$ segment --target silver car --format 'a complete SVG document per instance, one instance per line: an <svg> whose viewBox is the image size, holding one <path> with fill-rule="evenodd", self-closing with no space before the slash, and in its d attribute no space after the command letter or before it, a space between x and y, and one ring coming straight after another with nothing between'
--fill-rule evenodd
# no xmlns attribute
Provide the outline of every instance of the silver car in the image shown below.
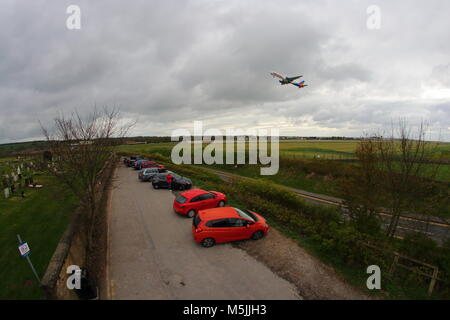
<svg viewBox="0 0 450 320"><path fill-rule="evenodd" d="M154 176L159 173L163 173L167 172L167 170L162 168L150 167L152 168L145 168L140 170L138 176L139 180L143 181L150 181L153 177Z"/></svg>

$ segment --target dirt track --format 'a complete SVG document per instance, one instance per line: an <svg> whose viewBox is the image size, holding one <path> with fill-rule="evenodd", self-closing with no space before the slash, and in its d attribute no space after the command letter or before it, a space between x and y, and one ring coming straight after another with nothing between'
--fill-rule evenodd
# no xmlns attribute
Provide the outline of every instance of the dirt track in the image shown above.
<svg viewBox="0 0 450 320"><path fill-rule="evenodd" d="M234 247L230 244L219 245L206 249L193 242L191 231L191 219L175 214L172 209L174 195L169 190L154 190L149 183L138 182L136 171L119 165L115 173L109 207L109 247L108 270L109 298L115 299L301 299L297 292L296 287L278 276L263 264L242 250Z"/></svg>

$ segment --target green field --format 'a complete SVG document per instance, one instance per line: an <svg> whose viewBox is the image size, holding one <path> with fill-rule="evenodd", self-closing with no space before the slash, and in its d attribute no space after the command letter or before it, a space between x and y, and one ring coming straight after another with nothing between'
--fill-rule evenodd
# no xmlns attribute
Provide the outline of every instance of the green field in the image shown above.
<svg viewBox="0 0 450 320"><path fill-rule="evenodd" d="M18 189L15 196L5 199L2 189L0 199L0 299L39 299L43 297L33 274L26 260L19 256L17 234L21 234L22 240L27 241L31 249L30 257L41 279L44 273L62 234L67 226L71 215L77 205L77 201L70 192L56 182L54 178L36 172L33 176L34 182L45 186L41 189L26 188ZM11 172L13 164L9 158L7 166L5 159L0 159L0 172ZM20 190L25 190L25 198L20 197Z"/></svg>
<svg viewBox="0 0 450 320"><path fill-rule="evenodd" d="M12 143L4 144L0 144L0 157L5 157L11 155L11 153L27 151L34 150L42 149L46 146L47 142L43 141L29 141L31 142Z"/></svg>
<svg viewBox="0 0 450 320"><path fill-rule="evenodd" d="M313 158L318 156L324 159L351 159L355 158L354 152L358 141L320 141L296 140L294 141L280 141L280 156L293 156L301 158ZM152 143L150 144L126 145L122 145L116 148L120 151L140 153L138 152L157 152L169 157L171 150L176 143Z"/></svg>
<svg viewBox="0 0 450 320"><path fill-rule="evenodd" d="M358 140L347 141L313 140L315 141L302 140L290 141L280 141L280 168L278 174L274 176L260 176L259 165L212 165L217 169L238 174L245 176L269 180L276 183L312 192L335 196L340 196L336 186L336 182L345 170L346 166L352 165L357 165L357 163L347 161L356 159L354 153L358 143ZM131 152L138 154L145 153L158 153L169 158L175 143L153 143L151 144L129 145L124 145L116 147L116 151ZM450 182L450 164L440 166L438 180ZM446 160L450 159L450 143L443 143L439 145L439 150L444 156ZM289 167L285 165L287 161L298 161L298 168ZM316 160L331 160L320 162Z"/></svg>

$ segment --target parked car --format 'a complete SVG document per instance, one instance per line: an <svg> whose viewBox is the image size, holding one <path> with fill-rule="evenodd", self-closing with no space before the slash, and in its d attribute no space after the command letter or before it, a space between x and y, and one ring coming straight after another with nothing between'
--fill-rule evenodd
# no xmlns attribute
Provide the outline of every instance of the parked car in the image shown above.
<svg viewBox="0 0 450 320"><path fill-rule="evenodd" d="M190 179L181 176L172 172L171 175L173 176L172 187L173 190L186 190L191 188L192 186L192 182ZM159 173L153 177L151 181L152 181L153 188L157 189L162 188L168 188L168 184L166 176L169 173Z"/></svg>
<svg viewBox="0 0 450 320"><path fill-rule="evenodd" d="M167 170L163 168L151 167L153 168L145 168L140 170L138 176L139 180L144 181L150 181L156 174L161 173L167 172Z"/></svg>
<svg viewBox="0 0 450 320"><path fill-rule="evenodd" d="M129 160L127 162L127 166L130 167L134 167L135 162L141 158L138 156L130 156Z"/></svg>
<svg viewBox="0 0 450 320"><path fill-rule="evenodd" d="M199 189L194 189L187 191L183 192L177 196L174 200L173 207L174 211L180 214L186 215L191 218L200 210L213 208L217 207L221 207L225 206L227 200L226 196L222 193L215 191L207 191Z"/></svg>
<svg viewBox="0 0 450 320"><path fill-rule="evenodd" d="M193 217L192 232L195 242L200 243L205 247L212 247L215 243L219 243L247 239L251 238L257 240L261 238L268 233L269 227L265 219L255 212L232 207L221 207L211 209L201 210Z"/></svg>
<svg viewBox="0 0 450 320"><path fill-rule="evenodd" d="M133 165L133 168L136 170L140 170L141 168L141 164L144 162L150 161L149 160L145 158L143 160L142 158L137 160L136 160Z"/></svg>
<svg viewBox="0 0 450 320"><path fill-rule="evenodd" d="M140 163L140 167L141 169L146 168L159 168L164 169L164 166L159 164L152 161L145 161Z"/></svg>

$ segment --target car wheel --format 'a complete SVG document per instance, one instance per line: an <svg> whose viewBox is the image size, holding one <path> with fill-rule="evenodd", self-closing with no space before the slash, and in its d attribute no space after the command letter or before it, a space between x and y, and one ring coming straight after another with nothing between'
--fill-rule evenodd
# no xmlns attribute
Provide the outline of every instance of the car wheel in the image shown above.
<svg viewBox="0 0 450 320"><path fill-rule="evenodd" d="M218 203L218 207L223 207L225 204L226 203L222 200Z"/></svg>
<svg viewBox="0 0 450 320"><path fill-rule="evenodd" d="M216 241L212 238L207 238L203 239L201 243L203 247L209 248L210 247L214 246L215 242Z"/></svg>
<svg viewBox="0 0 450 320"><path fill-rule="evenodd" d="M264 233L260 230L255 232L254 232L252 236L253 241L254 240L258 240L261 239L264 235Z"/></svg>
<svg viewBox="0 0 450 320"><path fill-rule="evenodd" d="M157 184L153 184L154 189L158 189L159 188Z"/></svg>
<svg viewBox="0 0 450 320"><path fill-rule="evenodd" d="M195 211L193 210L189 210L187 214L187 215L189 218L193 218L195 215Z"/></svg>

